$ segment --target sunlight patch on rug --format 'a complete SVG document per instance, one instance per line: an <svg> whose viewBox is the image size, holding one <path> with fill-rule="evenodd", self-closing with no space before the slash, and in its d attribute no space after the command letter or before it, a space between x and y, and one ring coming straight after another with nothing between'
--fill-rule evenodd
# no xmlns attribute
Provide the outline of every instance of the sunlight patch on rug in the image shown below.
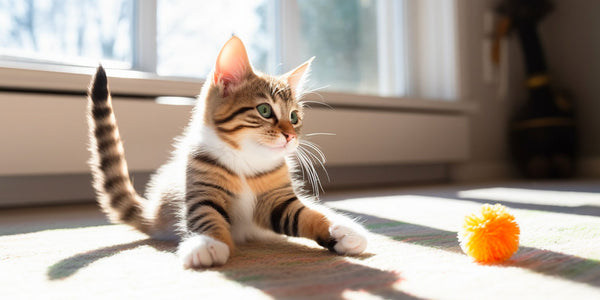
<svg viewBox="0 0 600 300"><path fill-rule="evenodd" d="M458 192L459 198L472 198L493 201L499 201L517 203L545 205L551 205L569 207L586 206L584 205L600 207L600 195L597 193L539 190L518 188L495 187L489 188L466 190Z"/></svg>

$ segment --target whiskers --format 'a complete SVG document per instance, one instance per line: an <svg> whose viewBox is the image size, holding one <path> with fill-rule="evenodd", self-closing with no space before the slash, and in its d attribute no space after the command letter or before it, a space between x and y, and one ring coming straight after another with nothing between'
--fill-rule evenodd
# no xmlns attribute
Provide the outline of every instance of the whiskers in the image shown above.
<svg viewBox="0 0 600 300"><path fill-rule="evenodd" d="M322 86L322 87L310 89L303 90L299 98L305 98L307 94L308 95L313 95L319 98L320 100L321 101L313 100L300 100L299 103L302 107L309 107L310 109L310 104L315 104L324 106L328 108L332 109L332 106L324 102L324 97L317 92L320 90L325 89L329 87L330 86Z"/></svg>
<svg viewBox="0 0 600 300"><path fill-rule="evenodd" d="M328 181L331 181L327 172L324 166L326 159L324 154L317 145L309 141L301 140L295 154L301 169L303 180L308 180L312 188L315 197L319 198L320 191L324 191L317 169L317 168L321 168L326 176Z"/></svg>

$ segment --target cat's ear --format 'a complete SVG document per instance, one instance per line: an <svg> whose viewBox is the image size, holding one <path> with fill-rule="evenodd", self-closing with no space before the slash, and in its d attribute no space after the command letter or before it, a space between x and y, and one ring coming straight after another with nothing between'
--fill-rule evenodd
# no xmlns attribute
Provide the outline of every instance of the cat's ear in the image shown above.
<svg viewBox="0 0 600 300"><path fill-rule="evenodd" d="M304 63L293 70L283 75L286 79L295 97L300 97L303 92L303 87L306 80L310 71L310 67L315 57L312 57Z"/></svg>
<svg viewBox="0 0 600 300"><path fill-rule="evenodd" d="M224 88L224 96L235 86L242 82L252 71L252 70L245 47L241 40L237 37L233 35L225 44L218 55L215 67L213 81L216 84L223 84Z"/></svg>

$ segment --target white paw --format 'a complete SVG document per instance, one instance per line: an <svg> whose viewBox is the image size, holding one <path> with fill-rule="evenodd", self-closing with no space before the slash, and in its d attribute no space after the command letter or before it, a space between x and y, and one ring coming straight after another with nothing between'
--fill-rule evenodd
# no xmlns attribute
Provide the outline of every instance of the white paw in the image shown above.
<svg viewBox="0 0 600 300"><path fill-rule="evenodd" d="M337 241L333 249L339 254L348 255L356 255L362 253L366 249L367 245L366 230L355 224L351 224L355 226L349 226L345 224L334 224L330 226L329 230L331 237Z"/></svg>
<svg viewBox="0 0 600 300"><path fill-rule="evenodd" d="M177 252L185 269L191 268L195 268L216 266L225 264L230 254L230 249L226 244L211 237L206 235L195 235L184 240L180 243Z"/></svg>

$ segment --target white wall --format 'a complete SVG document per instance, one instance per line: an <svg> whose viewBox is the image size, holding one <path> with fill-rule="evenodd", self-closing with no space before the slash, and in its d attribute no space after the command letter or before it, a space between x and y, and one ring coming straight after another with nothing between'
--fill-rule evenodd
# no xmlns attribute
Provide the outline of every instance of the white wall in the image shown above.
<svg viewBox="0 0 600 300"><path fill-rule="evenodd" d="M306 133L320 132L335 134L308 138L321 146L327 157L329 166L416 164L457 162L466 160L468 156L467 142L468 127L465 116L458 114L390 111L362 109L315 109L307 110L304 129ZM27 94L23 93L0 93L0 135L4 141L0 151L0 176L23 175L40 175L88 173L87 161L89 156L87 146L86 100L84 96ZM158 104L148 99L137 100L117 98L113 101L118 124L124 143L130 171L150 171L161 165L168 157L173 139L180 134L189 119L191 106L179 106Z"/></svg>
<svg viewBox="0 0 600 300"><path fill-rule="evenodd" d="M419 180L443 180L448 178L444 168L429 166L464 161L468 158L468 123L463 113L443 109L433 112L426 108L422 111L395 109L386 109L342 107L336 109L318 108L308 110L304 129L306 133L317 132L336 133L334 136L315 136L310 139L320 145L328 158L328 167L339 168L338 172L332 172L333 184L340 186L360 183L362 177L369 186ZM93 198L93 194L90 189L87 145L86 98L82 95L64 95L0 92L0 135L2 142L0 149L0 206L24 204L63 200L74 201ZM158 104L150 99L116 98L114 103L117 120L124 143L129 169L138 178L157 168L168 158L173 139L180 134L189 119L191 106L178 106ZM411 167L398 170L393 167L400 165ZM355 176L348 176L356 166Z"/></svg>
<svg viewBox="0 0 600 300"><path fill-rule="evenodd" d="M477 104L478 109L473 113L469 115L471 132L469 148L471 154L469 162L454 165L452 172L453 179L457 181L475 181L499 179L512 176L512 169L509 160L507 145L507 127L510 110L515 91L511 89L508 93L508 97L504 99L498 98L498 81L490 83L484 81L483 50L482 41L487 35L483 28L485 12L490 10L496 2L491 0L479 1L467 0L460 13L459 30L460 30L461 46L460 50L462 59L460 67L463 71L462 85L463 97ZM514 81L518 79L511 76L511 86L515 86ZM514 71L517 67L511 62L510 69Z"/></svg>

